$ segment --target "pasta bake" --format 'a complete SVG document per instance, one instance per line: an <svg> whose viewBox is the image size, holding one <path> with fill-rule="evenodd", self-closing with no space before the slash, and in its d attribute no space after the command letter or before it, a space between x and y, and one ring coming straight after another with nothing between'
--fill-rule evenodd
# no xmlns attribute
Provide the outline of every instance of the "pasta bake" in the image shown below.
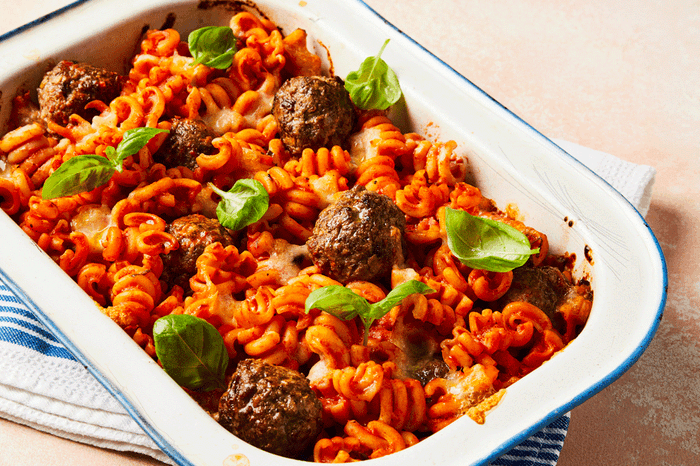
<svg viewBox="0 0 700 466"><path fill-rule="evenodd" d="M550 254L547 234L524 224L467 182L468 161L454 141L433 141L418 133L402 131L392 120L390 109L400 98L390 65L375 57L344 79L324 70L322 59L308 49L306 32L300 28L285 34L266 17L246 10L232 16L229 27L191 31L187 38L172 28L146 31L125 75L66 58L47 71L37 89L23 90L14 99L9 131L0 138L0 207L95 301L97 311L106 314L169 373L222 426L253 445L279 455L318 462L348 462L380 457L414 445L465 415L480 424L513 383L535 370L577 337L586 323L593 299L589 282L572 276L574 254ZM204 344L220 347L223 358L206 356L197 374L176 365L183 357L166 337L192 325L202 331ZM379 84L367 77L381 69Z"/></svg>

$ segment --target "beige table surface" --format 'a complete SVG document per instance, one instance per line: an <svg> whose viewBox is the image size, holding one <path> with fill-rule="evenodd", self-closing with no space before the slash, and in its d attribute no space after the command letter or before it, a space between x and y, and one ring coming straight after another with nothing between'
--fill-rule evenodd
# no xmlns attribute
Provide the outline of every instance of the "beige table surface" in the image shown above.
<svg viewBox="0 0 700 466"><path fill-rule="evenodd" d="M572 411L571 425L558 466L635 465L692 466L700 463L700 225L700 0L365 0L374 9L526 121L547 136L571 141L638 163L656 166L657 174L648 221L660 243L668 263L669 291L665 314L655 338L635 366L605 390ZM150 458L107 451L66 440L0 419L0 464L17 466L84 465L162 465ZM67 0L2 0L0 34L71 1Z"/></svg>

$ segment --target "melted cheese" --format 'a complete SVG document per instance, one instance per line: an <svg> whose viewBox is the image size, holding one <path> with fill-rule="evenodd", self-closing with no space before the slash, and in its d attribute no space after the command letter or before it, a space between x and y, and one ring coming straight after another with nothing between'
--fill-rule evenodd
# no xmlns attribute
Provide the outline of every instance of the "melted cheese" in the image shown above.
<svg viewBox="0 0 700 466"><path fill-rule="evenodd" d="M221 318L223 325L229 324L235 327L239 326L235 318L235 314L243 312L244 301L236 301L231 294L221 293L217 293L217 307L216 314Z"/></svg>
<svg viewBox="0 0 700 466"><path fill-rule="evenodd" d="M330 172L320 177L310 179L310 184L313 191L318 197L321 202L320 208L323 209L333 203L334 203L339 194L338 179L336 174Z"/></svg>
<svg viewBox="0 0 700 466"><path fill-rule="evenodd" d="M323 379L330 371L325 363L324 359L321 359L311 367L307 376L307 377L312 384Z"/></svg>
<svg viewBox="0 0 700 466"><path fill-rule="evenodd" d="M222 135L228 132L237 132L244 128L247 122L239 113L230 108L222 108L207 114L201 120L218 135Z"/></svg>
<svg viewBox="0 0 700 466"><path fill-rule="evenodd" d="M209 218L217 218L216 211L219 202L213 199L213 190L209 184L206 184L196 196L192 209L193 212L199 213Z"/></svg>
<svg viewBox="0 0 700 466"><path fill-rule="evenodd" d="M450 371L445 378L447 382L447 392L453 396L460 406L460 412L465 413L469 409L477 405L487 398L495 393L493 386L493 378L486 367L480 364L475 365L463 371Z"/></svg>
<svg viewBox="0 0 700 466"><path fill-rule="evenodd" d="M301 269L294 260L302 256L307 258L309 254L306 245L293 245L282 239L276 239L273 249L270 254L269 259L259 262L258 271L267 270L273 270L277 272L278 276L278 280L281 285L287 285L291 279L295 278L300 273Z"/></svg>
<svg viewBox="0 0 700 466"><path fill-rule="evenodd" d="M276 78L270 73L260 87L255 91L257 95L256 101L251 110L246 112L243 116L248 127L253 128L257 128L258 122L271 113L273 106L274 97L279 87L279 84Z"/></svg>
<svg viewBox="0 0 700 466"><path fill-rule="evenodd" d="M1 158L0 159L0 178L4 178L9 179L11 178L11 172L10 165L7 163Z"/></svg>
<svg viewBox="0 0 700 466"><path fill-rule="evenodd" d="M401 268L397 266L393 266L391 274L391 283L392 289L396 287L405 282L412 280L420 280L420 275L412 268Z"/></svg>
<svg viewBox="0 0 700 466"><path fill-rule="evenodd" d="M71 226L74 231L82 233L87 237L91 254L101 254L104 248L101 243L108 228L113 225L111 217L111 211L107 206L101 205L87 205L80 208L78 214L71 220Z"/></svg>
<svg viewBox="0 0 700 466"><path fill-rule="evenodd" d="M356 167L365 161L378 155L376 144L372 142L380 138L381 131L377 128L367 128L353 134L349 138L351 163Z"/></svg>
<svg viewBox="0 0 700 466"><path fill-rule="evenodd" d="M271 113L274 96L274 92L272 92L261 89L258 93L258 100L252 111L243 115L247 127L252 128L256 128L259 121Z"/></svg>

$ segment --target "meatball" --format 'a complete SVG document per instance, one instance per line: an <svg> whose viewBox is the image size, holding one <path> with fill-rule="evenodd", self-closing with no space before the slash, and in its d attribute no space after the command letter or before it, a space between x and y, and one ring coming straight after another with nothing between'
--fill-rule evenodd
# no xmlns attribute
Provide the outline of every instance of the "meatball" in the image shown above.
<svg viewBox="0 0 700 466"><path fill-rule="evenodd" d="M41 118L47 121L52 121L60 125L68 124L70 114L76 114L88 119L97 114L97 110L85 109L86 105L95 100L108 104L121 93L125 78L114 72L82 63L74 63L70 61L61 61L51 70L45 74L38 89L38 97Z"/></svg>
<svg viewBox="0 0 700 466"><path fill-rule="evenodd" d="M523 301L533 305L539 308L553 320L555 316L557 303L564 297L571 286L559 269L549 266L539 267L520 267L513 270L513 280L511 286L504 296L499 299L498 304L503 307L510 302Z"/></svg>
<svg viewBox="0 0 700 466"><path fill-rule="evenodd" d="M411 376L420 382L422 386L424 386L435 378L444 378L449 372L450 368L442 359L431 359L422 361L420 365L415 370Z"/></svg>
<svg viewBox="0 0 700 466"><path fill-rule="evenodd" d="M216 136L213 132L206 124L201 121L181 118L174 118L168 136L153 156L155 162L164 164L167 168L173 168L178 166L182 166L193 170L197 167L196 158L202 153L209 155L214 154L216 150L212 144L212 140Z"/></svg>
<svg viewBox="0 0 700 466"><path fill-rule="evenodd" d="M306 148L316 150L322 147L331 147L335 145L341 145L352 131L356 120L355 110L349 95L344 86L343 80L337 77L330 78L319 76L301 76L291 78L282 85L274 97L272 113L277 121L282 142L291 154L298 155Z"/></svg>
<svg viewBox="0 0 700 466"><path fill-rule="evenodd" d="M314 264L325 274L343 283L358 280L368 281L389 277L393 265L403 263L403 233L405 229L405 217L403 213L388 196L366 190L363 186L356 186L343 193L339 200L322 211L314 227L312 236L306 242Z"/></svg>
<svg viewBox="0 0 700 466"><path fill-rule="evenodd" d="M227 390L221 398L219 404L219 423L236 436L249 443L268 452L292 458L298 458L310 448L322 430L322 405L311 388L308 379L295 370L268 364L258 360L248 359L239 363Z"/></svg>
<svg viewBox="0 0 700 466"><path fill-rule="evenodd" d="M161 279L170 285L178 285L189 291L189 280L196 272L196 260L203 252L207 245L219 242L225 247L234 244L234 239L230 232L215 219L211 219L199 214L192 214L175 220L167 226L166 231L175 237L179 244L179 248L167 254L162 255L164 267Z"/></svg>

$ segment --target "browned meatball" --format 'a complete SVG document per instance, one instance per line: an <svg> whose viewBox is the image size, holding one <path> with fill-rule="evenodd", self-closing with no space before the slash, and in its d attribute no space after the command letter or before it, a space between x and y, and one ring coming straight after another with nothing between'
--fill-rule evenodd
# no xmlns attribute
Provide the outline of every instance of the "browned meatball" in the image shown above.
<svg viewBox="0 0 700 466"><path fill-rule="evenodd" d="M167 226L166 231L174 236L179 244L179 248L167 254L162 255L164 270L160 278L171 286L178 285L187 291L189 287L189 280L196 272L196 260L203 253L206 246L218 242L225 247L233 244L234 240L228 230L220 224L217 219L211 219L199 214L192 214L175 220Z"/></svg>
<svg viewBox="0 0 700 466"><path fill-rule="evenodd" d="M555 316L557 303L564 297L571 285L558 268L547 266L539 267L520 267L513 270L513 280L511 286L504 296L499 299L498 304L502 307L511 302L523 301L538 307L553 320Z"/></svg>
<svg viewBox="0 0 700 466"><path fill-rule="evenodd" d="M317 149L342 144L353 129L356 118L354 107L341 79L337 77L330 78L319 76L302 76L291 78L284 83L275 95L272 112L277 121L280 133L280 138L289 152L294 155L298 155L306 148Z"/></svg>
<svg viewBox="0 0 700 466"><path fill-rule="evenodd" d="M355 186L352 190L346 191L339 200L322 211L314 227L312 236L306 242L314 264L325 274L343 283L358 280L370 281L376 279L380 280L389 276L393 265L403 262L403 233L405 229L405 215L391 200L388 196L369 191L362 186Z"/></svg>
<svg viewBox="0 0 700 466"><path fill-rule="evenodd" d="M97 114L96 110L85 109L86 105L95 100L101 101L107 105L121 93L125 78L114 72L82 63L74 63L70 61L62 61L44 75L38 90L38 99L40 107L40 115L45 120L50 120L61 125L67 124L71 114L76 114L88 119Z"/></svg>
<svg viewBox="0 0 700 466"><path fill-rule="evenodd" d="M441 359L429 359L427 360L423 360L411 375L424 386L435 378L444 378L449 373L450 367Z"/></svg>
<svg viewBox="0 0 700 466"><path fill-rule="evenodd" d="M308 379L295 370L268 364L258 360L248 359L239 363L227 390L221 398L219 404L219 423L236 436L249 443L268 452L292 458L298 458L312 446L322 428L321 404L310 386Z"/></svg>
<svg viewBox="0 0 700 466"><path fill-rule="evenodd" d="M183 166L192 170L197 167L196 158L201 154L213 154L216 150L212 144L212 140L216 136L202 121L179 118L174 118L167 138L153 156L155 162L164 164L167 168L173 168L179 166Z"/></svg>

